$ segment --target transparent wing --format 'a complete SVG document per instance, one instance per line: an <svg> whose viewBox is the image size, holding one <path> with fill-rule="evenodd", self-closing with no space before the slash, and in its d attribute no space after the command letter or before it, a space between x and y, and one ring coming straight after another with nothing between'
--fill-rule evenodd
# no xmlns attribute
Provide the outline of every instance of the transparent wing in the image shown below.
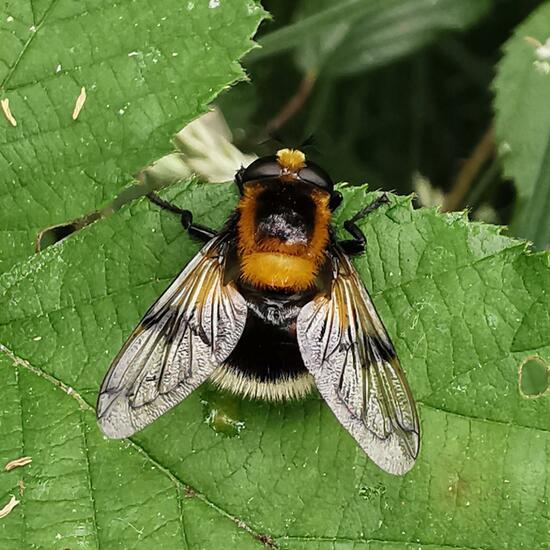
<svg viewBox="0 0 550 550"><path fill-rule="evenodd" d="M106 436L114 438L128 437L152 422L191 393L228 357L242 335L247 315L246 303L231 281L224 286L224 267L228 244L226 236L220 235L209 242L177 277L155 304L151 307L114 360L101 386L97 408L98 423Z"/></svg>
<svg viewBox="0 0 550 550"><path fill-rule="evenodd" d="M335 250L333 256L333 279L330 293L318 295L302 308L297 320L297 336L302 357L307 368L313 376L319 391L339 421L351 434L370 458L380 467L389 473L401 475L411 469L419 452L420 436L419 422L414 401L391 342L368 294L347 257L340 250Z"/></svg>

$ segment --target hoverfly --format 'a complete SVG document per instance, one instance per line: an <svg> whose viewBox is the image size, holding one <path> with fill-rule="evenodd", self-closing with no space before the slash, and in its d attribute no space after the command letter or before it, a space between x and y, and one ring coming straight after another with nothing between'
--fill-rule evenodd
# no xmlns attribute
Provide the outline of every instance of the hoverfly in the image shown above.
<svg viewBox="0 0 550 550"><path fill-rule="evenodd" d="M191 212L167 203L154 194L149 197L157 204L180 215L185 230L207 243L150 308L114 360L102 384L97 405L98 422L105 435L114 439L132 436L182 400L209 378L218 386L248 397L275 400L304 397L315 386L341 424L379 467L392 474L404 474L412 467L419 452L420 430L414 400L387 333L349 258L364 251L366 241L356 222L388 200L384 194L343 224L352 239L338 240L330 224L333 211L343 202L326 172L298 150L281 149L273 156L262 157L237 172L235 181L240 193L239 205L219 232L194 223Z"/></svg>

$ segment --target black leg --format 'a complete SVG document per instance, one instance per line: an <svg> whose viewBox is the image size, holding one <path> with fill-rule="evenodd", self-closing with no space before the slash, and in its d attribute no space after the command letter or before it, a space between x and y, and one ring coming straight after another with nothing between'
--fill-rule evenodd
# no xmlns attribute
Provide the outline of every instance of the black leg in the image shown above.
<svg viewBox="0 0 550 550"><path fill-rule="evenodd" d="M352 239L340 241L339 244L347 255L355 255L363 253L366 247L366 239L361 229L357 226L356 222L357 222L384 204L388 204L389 200L385 192L383 193L371 203L359 211L351 218L344 222L344 227L348 233L352 236Z"/></svg>
<svg viewBox="0 0 550 550"><path fill-rule="evenodd" d="M188 210L182 209L162 199L152 192L151 192L146 195L152 202L163 209L164 209L180 216L181 223L185 230L187 230L190 235L205 242L209 241L217 235L217 232L205 226L193 223L193 214Z"/></svg>

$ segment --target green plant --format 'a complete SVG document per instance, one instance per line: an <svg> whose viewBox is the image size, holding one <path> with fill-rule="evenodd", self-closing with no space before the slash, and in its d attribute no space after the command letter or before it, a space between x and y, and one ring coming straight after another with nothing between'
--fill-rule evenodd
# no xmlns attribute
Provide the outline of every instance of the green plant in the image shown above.
<svg viewBox="0 0 550 550"><path fill-rule="evenodd" d="M175 218L140 197L35 255L32 245L40 229L84 216L111 203L132 181L132 174L168 149L171 133L199 114L219 91L243 75L236 62L251 46L249 39L263 15L256 4L242 0L209 4L166 2L153 8L138 1L132 13L124 6L90 7L82 14L76 5L55 2L41 14L35 5L36 34L25 34L32 8L13 4L13 21L1 23L0 36L9 38L13 22L21 25L6 56L12 69L4 70L1 97L8 97L18 127L0 124L0 184L1 188L0 365L0 461L30 455L32 463L0 474L0 508L13 494L20 503L0 521L0 548L11 550L31 548L154 548L179 549L262 548L338 550L353 548L544 548L550 526L546 513L549 439L548 372L550 357L550 273L548 252L529 252L524 242L502 235L500 227L469 221L466 214L412 208L410 197L391 195L391 203L362 222L369 250L356 264L393 339L419 405L424 438L417 466L404 478L388 476L370 463L316 395L302 402L276 405L240 400L204 387L133 439L107 442L95 425L94 408L99 381L122 342L151 303L198 250ZM219 227L238 199L232 185L186 181L162 191L164 197L191 209L202 223ZM336 226L370 198L365 186L342 186L345 201L335 218ZM242 92L237 88L220 101L237 119L246 120L245 106L232 104ZM81 86L89 95L76 122L70 116ZM499 117L506 116L514 102L500 100ZM497 93L507 90L505 59ZM65 55L59 74L50 60ZM143 33L127 32L129 17ZM532 18L549 17L546 5ZM533 47L524 49L528 64L532 63ZM509 55L521 55L513 42ZM135 90L141 78L145 96Z"/></svg>
<svg viewBox="0 0 550 550"><path fill-rule="evenodd" d="M494 84L495 92L496 127L505 172L516 184L518 199L512 226L515 233L531 240L538 248L547 248L550 244L550 225L548 213L550 206L550 173L548 124L550 120L550 105L548 98L550 91L550 51L543 45L549 37L548 26L550 19L550 4L546 3L533 13L526 22L519 26L505 48L505 55L498 69L498 74Z"/></svg>

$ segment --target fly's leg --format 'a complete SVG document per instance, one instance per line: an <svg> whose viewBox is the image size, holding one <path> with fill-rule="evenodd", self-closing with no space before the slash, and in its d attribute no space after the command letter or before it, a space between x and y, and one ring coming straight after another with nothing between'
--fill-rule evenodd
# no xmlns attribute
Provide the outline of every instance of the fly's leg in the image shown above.
<svg viewBox="0 0 550 550"><path fill-rule="evenodd" d="M193 223L193 216L191 211L180 208L162 199L155 193L151 192L146 195L152 202L163 209L171 212L180 216L181 223L184 228L191 236L203 241L208 242L217 235L216 231L205 226Z"/></svg>
<svg viewBox="0 0 550 550"><path fill-rule="evenodd" d="M351 239L340 241L339 244L345 253L349 255L357 255L363 253L366 247L366 239L364 234L357 224L357 222L365 217L370 213L377 209L384 204L389 203L389 199L386 193L382 193L379 197L359 211L351 218L343 223L345 230L353 237Z"/></svg>

